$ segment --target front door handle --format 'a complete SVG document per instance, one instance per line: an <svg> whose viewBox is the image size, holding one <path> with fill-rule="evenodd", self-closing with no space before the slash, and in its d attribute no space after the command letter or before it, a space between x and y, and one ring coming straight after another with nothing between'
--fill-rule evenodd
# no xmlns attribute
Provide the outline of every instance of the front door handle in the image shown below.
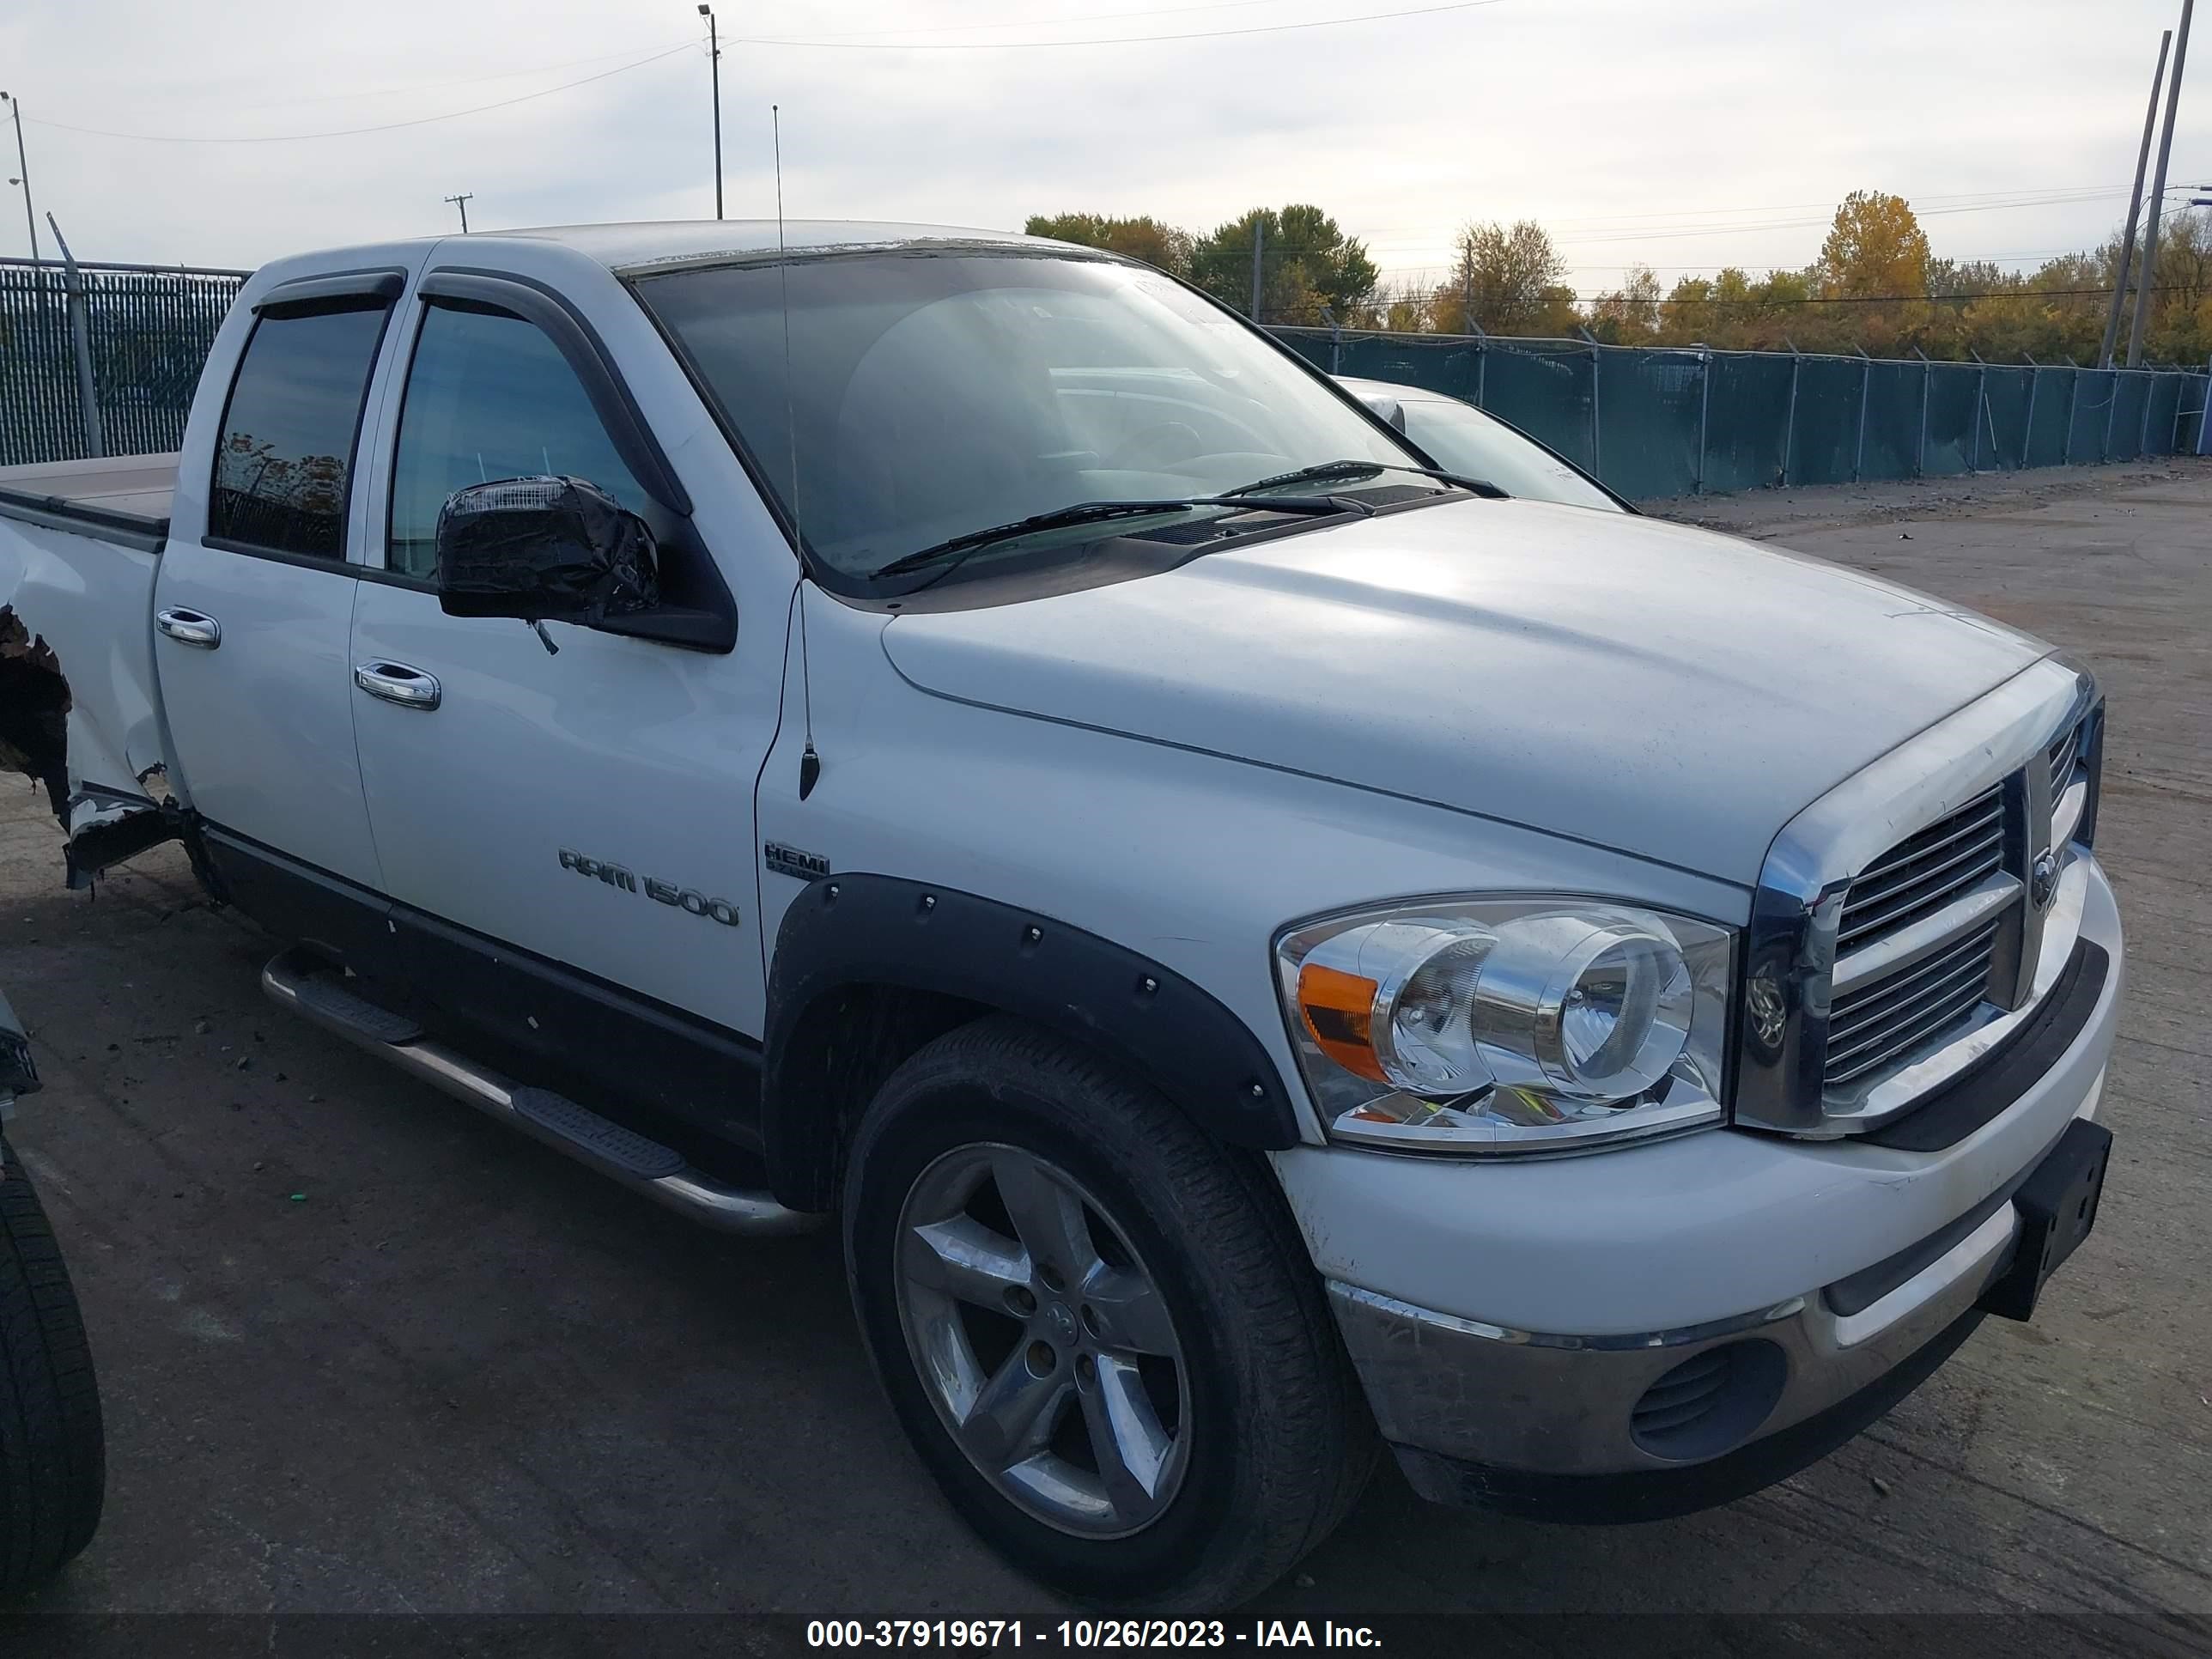
<svg viewBox="0 0 2212 1659"><path fill-rule="evenodd" d="M211 650L220 646L222 635L221 624L213 617L189 609L170 607L157 611L155 617L157 627L163 635L183 644Z"/></svg>
<svg viewBox="0 0 2212 1659"><path fill-rule="evenodd" d="M369 695L404 708L428 711L437 709L441 702L441 687L435 677L406 665L381 659L375 659L357 665L353 673L356 685Z"/></svg>

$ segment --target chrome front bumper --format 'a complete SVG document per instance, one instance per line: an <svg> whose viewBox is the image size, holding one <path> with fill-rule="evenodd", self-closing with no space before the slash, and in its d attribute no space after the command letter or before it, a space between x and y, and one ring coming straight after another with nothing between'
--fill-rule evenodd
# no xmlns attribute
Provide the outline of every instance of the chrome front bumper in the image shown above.
<svg viewBox="0 0 2212 1659"><path fill-rule="evenodd" d="M2009 1200L1917 1272L1863 1306L1821 1287L1766 1308L1691 1328L1610 1336L1577 1336L1512 1329L1435 1311L1335 1280L1328 1285L1332 1307L1381 1429L1424 1495L1451 1502L1463 1495L1463 1481L1443 1491L1431 1473L1438 1460L1543 1477L1602 1477L1674 1472L1747 1450L1863 1396L1966 1320L2011 1262L2021 1220ZM1649 1431L1652 1388L1702 1354L1729 1349L1728 1387L1748 1391L1725 1441L1701 1446ZM2103 1081L2101 1071L2075 1116L2093 1119Z"/></svg>

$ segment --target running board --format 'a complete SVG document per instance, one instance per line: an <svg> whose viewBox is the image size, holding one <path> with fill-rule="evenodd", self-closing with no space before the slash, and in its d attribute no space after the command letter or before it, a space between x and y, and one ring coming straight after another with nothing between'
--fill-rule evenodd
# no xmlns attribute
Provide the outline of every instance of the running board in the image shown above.
<svg viewBox="0 0 2212 1659"><path fill-rule="evenodd" d="M750 1236L784 1236L815 1231L827 1218L786 1208L766 1193L724 1187L690 1166L682 1154L550 1091L517 1085L427 1036L415 1023L358 997L319 960L296 949L275 957L262 970L262 986L270 1000L669 1207L719 1231Z"/></svg>

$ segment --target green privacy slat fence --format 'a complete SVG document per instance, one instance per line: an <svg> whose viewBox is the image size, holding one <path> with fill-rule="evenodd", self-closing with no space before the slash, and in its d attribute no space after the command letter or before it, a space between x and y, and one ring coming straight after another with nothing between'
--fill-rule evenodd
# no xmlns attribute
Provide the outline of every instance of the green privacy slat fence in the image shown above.
<svg viewBox="0 0 2212 1659"><path fill-rule="evenodd" d="M1647 497L1790 483L1835 483L2203 452L2207 375L2175 370L2119 371L1601 346L1571 341L1354 334L1289 328L1274 331L1297 352L1333 372L1422 386L1477 404L1528 431L1631 496ZM82 265L94 379L108 453L146 453L178 447L203 361L246 272L147 266ZM58 262L0 261L0 465L73 458L88 453L63 269Z"/></svg>
<svg viewBox="0 0 2212 1659"><path fill-rule="evenodd" d="M81 265L91 359L106 450L110 454L161 452L179 447L200 371L216 332L247 273L160 267ZM58 261L0 260L0 465L77 458L88 453L64 269Z"/></svg>
<svg viewBox="0 0 2212 1659"><path fill-rule="evenodd" d="M1273 329L1289 348L1329 372L1423 387L1473 402L1537 437L1632 498L1781 485L1829 484L2212 453L2203 440L2208 374L2176 369L2120 370L1591 345L1585 342L1338 333L1326 329Z"/></svg>

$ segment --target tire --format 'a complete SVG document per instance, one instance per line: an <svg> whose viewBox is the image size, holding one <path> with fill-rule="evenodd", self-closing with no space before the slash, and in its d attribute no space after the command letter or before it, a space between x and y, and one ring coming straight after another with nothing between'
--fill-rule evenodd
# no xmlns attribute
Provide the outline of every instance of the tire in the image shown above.
<svg viewBox="0 0 2212 1659"><path fill-rule="evenodd" d="M1219 1146L1161 1096L1099 1060L1016 1020L995 1016L941 1036L912 1056L884 1085L854 1136L845 1172L842 1212L848 1269L860 1323L879 1377L921 1457L968 1525L1015 1566L1076 1602L1127 1612L1225 1612L1265 1589L1333 1529L1364 1486L1380 1443L1309 1260L1271 1174L1255 1155Z"/></svg>
<svg viewBox="0 0 2212 1659"><path fill-rule="evenodd" d="M75 1293L50 1224L26 1172L6 1142L0 1139L0 1598L17 1595L51 1577L86 1547L100 1523L105 1483L104 1431L93 1364Z"/></svg>

